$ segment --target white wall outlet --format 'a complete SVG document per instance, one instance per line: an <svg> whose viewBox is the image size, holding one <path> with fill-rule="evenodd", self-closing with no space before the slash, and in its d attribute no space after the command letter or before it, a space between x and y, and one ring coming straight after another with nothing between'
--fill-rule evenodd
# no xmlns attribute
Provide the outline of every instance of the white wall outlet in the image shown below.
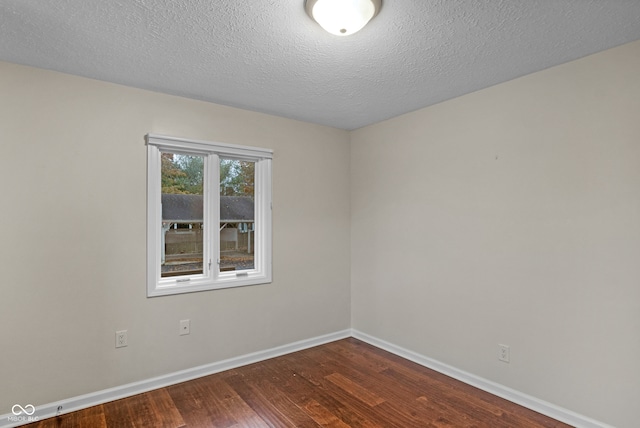
<svg viewBox="0 0 640 428"><path fill-rule="evenodd" d="M186 335L190 334L190 320L188 319L184 320L180 320L180 324L179 335Z"/></svg>
<svg viewBox="0 0 640 428"><path fill-rule="evenodd" d="M510 362L510 348L508 345L500 344L497 346L499 347L498 352L498 359L501 361L508 363Z"/></svg>
<svg viewBox="0 0 640 428"><path fill-rule="evenodd" d="M115 347L118 348L124 347L128 346L128 343L127 330L122 330L120 331L116 331L115 336Z"/></svg>

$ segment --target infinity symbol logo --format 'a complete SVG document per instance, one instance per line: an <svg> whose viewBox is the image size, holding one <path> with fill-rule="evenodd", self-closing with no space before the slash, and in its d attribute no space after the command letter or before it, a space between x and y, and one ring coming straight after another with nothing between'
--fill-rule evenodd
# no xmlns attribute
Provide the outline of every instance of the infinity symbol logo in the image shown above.
<svg viewBox="0 0 640 428"><path fill-rule="evenodd" d="M18 404L15 404L12 408L12 413L17 416L22 414L23 412L27 415L33 415L35 412L35 408L33 405L29 404L24 407Z"/></svg>

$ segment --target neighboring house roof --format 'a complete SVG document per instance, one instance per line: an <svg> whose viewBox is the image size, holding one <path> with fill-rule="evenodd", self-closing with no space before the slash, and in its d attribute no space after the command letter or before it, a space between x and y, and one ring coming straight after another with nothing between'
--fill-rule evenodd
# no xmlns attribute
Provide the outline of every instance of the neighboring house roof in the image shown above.
<svg viewBox="0 0 640 428"><path fill-rule="evenodd" d="M253 198L246 196L220 196L220 222L254 222L254 203Z"/></svg>
<svg viewBox="0 0 640 428"><path fill-rule="evenodd" d="M183 194L162 194L162 215L163 221L175 222L179 223L184 222L203 222L203 199L202 195Z"/></svg>
<svg viewBox="0 0 640 428"><path fill-rule="evenodd" d="M179 223L196 222L203 222L203 199L202 195L181 194L162 194L162 217L164 221ZM240 222L254 222L254 202L252 198L248 196L220 196L220 221L229 223Z"/></svg>

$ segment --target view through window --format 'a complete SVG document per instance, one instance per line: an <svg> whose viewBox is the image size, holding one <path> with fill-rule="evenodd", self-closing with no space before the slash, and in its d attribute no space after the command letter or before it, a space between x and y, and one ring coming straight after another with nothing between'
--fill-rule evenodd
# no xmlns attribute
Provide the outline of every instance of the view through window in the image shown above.
<svg viewBox="0 0 640 428"><path fill-rule="evenodd" d="M165 277L181 275L202 274L203 270L203 198L204 160L203 156L184 155L175 153L163 152L161 156L162 232L161 277Z"/></svg>
<svg viewBox="0 0 640 428"><path fill-rule="evenodd" d="M161 156L162 214L162 236L164 240L162 247L161 277L199 274L203 274L203 233L205 229L203 207L203 198L204 160L202 156L163 152ZM220 261L219 265L220 271L228 271L254 269L255 237L256 228L254 215L255 171L255 162L220 158Z"/></svg>
<svg viewBox="0 0 640 428"><path fill-rule="evenodd" d="M254 259L255 247L254 243L256 230L254 198L255 188L255 162L220 158L220 271L225 271L255 269Z"/></svg>

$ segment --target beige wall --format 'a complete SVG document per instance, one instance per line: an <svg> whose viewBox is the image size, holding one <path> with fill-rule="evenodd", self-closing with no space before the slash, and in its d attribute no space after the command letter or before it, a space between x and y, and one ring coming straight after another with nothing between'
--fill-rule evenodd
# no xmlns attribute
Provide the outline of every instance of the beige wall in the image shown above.
<svg viewBox="0 0 640 428"><path fill-rule="evenodd" d="M352 132L351 160L352 276L352 327L466 371L577 412L620 427L637 427L640 396L640 143L640 42L635 42ZM511 364L497 361L497 343L511 345Z"/></svg>
<svg viewBox="0 0 640 428"><path fill-rule="evenodd" d="M2 184L0 266L1 289L0 328L0 414L8 413L14 403L39 405L349 328L349 134L344 131L12 64L0 63L0 180ZM274 149L274 279L273 284L146 299L145 269L146 187L146 148L143 137L148 132ZM114 331L128 329L129 347L115 350ZM178 321L191 318L191 335L178 337Z"/></svg>

